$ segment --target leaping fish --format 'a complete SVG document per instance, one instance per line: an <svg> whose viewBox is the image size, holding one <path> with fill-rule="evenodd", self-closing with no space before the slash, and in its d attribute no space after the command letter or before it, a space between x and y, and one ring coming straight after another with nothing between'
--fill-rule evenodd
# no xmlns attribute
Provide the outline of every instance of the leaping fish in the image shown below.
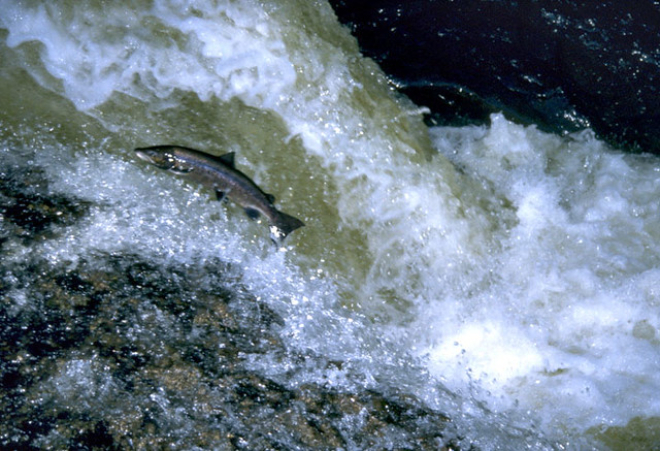
<svg viewBox="0 0 660 451"><path fill-rule="evenodd" d="M135 149L137 156L161 169L169 171L181 176L185 176L215 191L218 200L228 198L242 207L250 219L257 219L261 214L268 219L271 239L279 246L286 236L304 225L302 221L278 210L273 204L275 200L274 196L263 191L248 176L236 169L234 162L235 153L231 152L221 156L213 156L197 150L173 145L163 145Z"/></svg>

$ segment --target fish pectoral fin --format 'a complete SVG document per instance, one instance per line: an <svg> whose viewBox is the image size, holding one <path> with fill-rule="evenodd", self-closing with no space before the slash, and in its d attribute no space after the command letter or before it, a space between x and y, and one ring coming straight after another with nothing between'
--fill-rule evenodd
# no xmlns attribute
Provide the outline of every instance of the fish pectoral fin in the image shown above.
<svg viewBox="0 0 660 451"><path fill-rule="evenodd" d="M193 167L183 167L175 164L168 168L169 171L179 175L183 175L188 174L193 171Z"/></svg>
<svg viewBox="0 0 660 451"><path fill-rule="evenodd" d="M260 212L257 210L253 208L248 207L244 209L245 212L248 217L253 220L257 220L260 216Z"/></svg>
<svg viewBox="0 0 660 451"><path fill-rule="evenodd" d="M266 193L265 196L269 203L273 204L274 203L276 199L274 195Z"/></svg>

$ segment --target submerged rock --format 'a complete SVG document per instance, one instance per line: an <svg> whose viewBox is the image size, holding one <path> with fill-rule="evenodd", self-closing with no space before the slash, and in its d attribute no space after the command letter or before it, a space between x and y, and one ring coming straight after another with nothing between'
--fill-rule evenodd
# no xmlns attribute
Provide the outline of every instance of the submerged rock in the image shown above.
<svg viewBox="0 0 660 451"><path fill-rule="evenodd" d="M262 358L288 361L292 364L314 361L317 366L340 370L342 363L288 349L278 334L285 320L242 286L239 269L219 260L201 260L184 268L133 254L102 254L81 256L78 262L49 261L35 253L25 253L22 258L3 259L0 265L0 415L0 446L4 449L301 449L449 449L456 434L449 418L428 408L412 397L368 390L344 391L317 383L287 386L286 381L276 381L250 368L249 362ZM59 236L58 230L75 225L88 208L82 202L48 194L47 185L35 171L18 172L2 181L2 231L4 242L25 245Z"/></svg>
<svg viewBox="0 0 660 451"><path fill-rule="evenodd" d="M0 215L2 222L0 229L0 246L11 237L18 238L25 244L33 240L51 237L53 227L71 225L88 211L89 204L79 199L70 199L60 195L48 194L46 181L38 168L30 168L9 164L5 164L0 175Z"/></svg>

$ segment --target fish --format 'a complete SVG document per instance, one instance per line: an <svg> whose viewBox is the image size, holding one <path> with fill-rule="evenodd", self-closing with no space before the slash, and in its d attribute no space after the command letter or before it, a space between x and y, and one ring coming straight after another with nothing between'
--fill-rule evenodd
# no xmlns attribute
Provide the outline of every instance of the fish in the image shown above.
<svg viewBox="0 0 660 451"><path fill-rule="evenodd" d="M159 145L157 146L135 148L135 153L141 159L159 168L190 179L214 191L218 202L228 198L243 208L248 217L255 220L263 215L268 220L271 240L277 245L281 245L284 239L293 231L305 225L302 221L277 209L274 205L275 197L271 194L266 193L249 177L235 167L235 151L220 156L216 156L197 150L185 147L173 145Z"/></svg>

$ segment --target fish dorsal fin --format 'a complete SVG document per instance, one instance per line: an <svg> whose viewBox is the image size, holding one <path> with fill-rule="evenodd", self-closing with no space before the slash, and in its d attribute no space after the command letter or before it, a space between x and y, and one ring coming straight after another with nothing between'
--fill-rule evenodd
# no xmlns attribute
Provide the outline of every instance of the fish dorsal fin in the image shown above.
<svg viewBox="0 0 660 451"><path fill-rule="evenodd" d="M235 152L229 152L229 153L219 156L215 156L213 157L214 159L231 168L235 168L235 162L234 164L235 156Z"/></svg>

